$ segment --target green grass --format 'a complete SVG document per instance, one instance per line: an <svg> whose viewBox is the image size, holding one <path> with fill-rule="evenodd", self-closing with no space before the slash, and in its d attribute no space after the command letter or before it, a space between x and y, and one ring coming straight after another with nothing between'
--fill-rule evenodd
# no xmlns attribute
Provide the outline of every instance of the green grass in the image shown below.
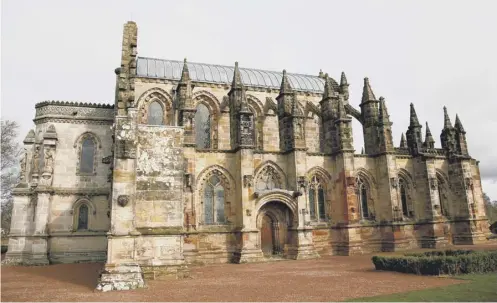
<svg viewBox="0 0 497 303"><path fill-rule="evenodd" d="M448 286L394 294L360 298L356 298L348 301L353 302L361 301L364 302L462 302L497 302L497 273L491 273L487 274L472 274L456 276L451 278L466 280L469 282Z"/></svg>

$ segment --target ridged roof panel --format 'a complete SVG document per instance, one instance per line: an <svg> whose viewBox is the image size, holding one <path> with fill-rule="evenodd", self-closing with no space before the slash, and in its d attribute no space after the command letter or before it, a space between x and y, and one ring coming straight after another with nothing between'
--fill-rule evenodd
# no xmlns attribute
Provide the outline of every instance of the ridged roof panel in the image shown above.
<svg viewBox="0 0 497 303"><path fill-rule="evenodd" d="M184 62L182 61L148 58L143 57L137 57L137 76L144 77L159 78L173 80L180 80ZM234 67L209 64L187 62L192 81L225 84L231 84L233 77ZM240 68L241 75L243 84L247 86L279 89L282 78L282 72L277 72L246 68ZM299 91L306 91L318 93L322 93L324 89L324 79L317 76L287 73L289 81L293 89ZM332 79L335 89L338 89L338 83Z"/></svg>

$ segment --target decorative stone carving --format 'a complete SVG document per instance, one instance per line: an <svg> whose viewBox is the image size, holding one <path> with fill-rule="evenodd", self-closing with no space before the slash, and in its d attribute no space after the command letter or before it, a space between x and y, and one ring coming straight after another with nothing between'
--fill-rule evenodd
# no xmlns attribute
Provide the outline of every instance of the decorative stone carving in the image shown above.
<svg viewBox="0 0 497 303"><path fill-rule="evenodd" d="M45 153L44 164L44 172L47 173L51 174L53 173L54 157L54 150L51 148L45 148L44 153Z"/></svg>
<svg viewBox="0 0 497 303"><path fill-rule="evenodd" d="M438 186L438 183L436 178L432 177L430 177L429 180L429 185L432 190L437 190Z"/></svg>
<svg viewBox="0 0 497 303"><path fill-rule="evenodd" d="M244 175L243 178L243 183L245 188L249 187L253 187L253 176L251 175Z"/></svg>
<svg viewBox="0 0 497 303"><path fill-rule="evenodd" d="M19 182L22 183L26 182L26 171L27 157L27 153L26 149L24 149L20 161L20 169Z"/></svg>
<svg viewBox="0 0 497 303"><path fill-rule="evenodd" d="M299 176L297 181L298 185L299 191L304 192L306 190L307 186L307 181L305 177L306 176Z"/></svg>
<svg viewBox="0 0 497 303"><path fill-rule="evenodd" d="M246 209L246 216L252 216L252 210L248 209Z"/></svg>
<svg viewBox="0 0 497 303"><path fill-rule="evenodd" d="M399 182L398 178L392 177L391 179L390 177L390 182L392 187L394 188L398 188L399 184Z"/></svg>
<svg viewBox="0 0 497 303"><path fill-rule="evenodd" d="M273 166L269 165L267 165L259 172L255 183L257 191L258 190L268 190L276 188L282 188L283 183L281 178L282 178L279 173Z"/></svg>
<svg viewBox="0 0 497 303"><path fill-rule="evenodd" d="M40 157L41 149L40 151L40 146L35 146L35 148L33 154L32 174L37 176L39 173Z"/></svg>
<svg viewBox="0 0 497 303"><path fill-rule="evenodd" d="M112 162L113 156L111 155L109 156L103 157L102 159L102 163L105 164L111 164Z"/></svg>
<svg viewBox="0 0 497 303"><path fill-rule="evenodd" d="M128 204L130 199L128 195L119 195L117 199L117 203L122 207L124 207Z"/></svg>

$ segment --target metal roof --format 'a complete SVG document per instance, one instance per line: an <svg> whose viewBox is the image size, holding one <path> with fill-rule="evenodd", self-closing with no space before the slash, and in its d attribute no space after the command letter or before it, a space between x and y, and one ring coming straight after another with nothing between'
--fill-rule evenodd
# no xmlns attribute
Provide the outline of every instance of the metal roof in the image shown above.
<svg viewBox="0 0 497 303"><path fill-rule="evenodd" d="M137 76L175 80L180 80L184 62L182 61L137 57ZM210 64L197 63L187 62L191 81L225 84L231 84L235 67ZM247 86L279 89L281 84L282 76L282 72L277 72L246 68L240 68L243 84ZM307 91L311 92L322 93L324 88L324 79L317 76L287 73L288 79L293 89L299 91ZM338 83L332 79L335 89L338 89Z"/></svg>

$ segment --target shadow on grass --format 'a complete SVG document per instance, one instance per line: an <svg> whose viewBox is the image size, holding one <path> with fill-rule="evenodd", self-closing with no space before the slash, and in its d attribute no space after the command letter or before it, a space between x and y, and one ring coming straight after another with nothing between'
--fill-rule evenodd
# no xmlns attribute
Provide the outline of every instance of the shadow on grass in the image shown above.
<svg viewBox="0 0 497 303"><path fill-rule="evenodd" d="M356 298L347 301L350 302L493 302L497 301L497 273L490 273L488 274L474 274L455 276L449 278L465 280L465 283L441 287L408 292L370 297Z"/></svg>

